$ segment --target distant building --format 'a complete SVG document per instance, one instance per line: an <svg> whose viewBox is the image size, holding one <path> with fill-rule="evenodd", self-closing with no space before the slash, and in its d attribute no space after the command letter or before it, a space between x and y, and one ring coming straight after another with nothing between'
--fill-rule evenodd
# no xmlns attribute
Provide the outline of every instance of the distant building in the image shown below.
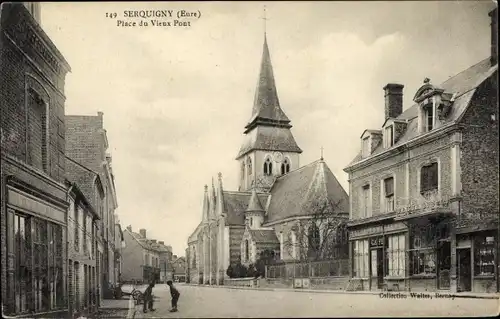
<svg viewBox="0 0 500 319"><path fill-rule="evenodd" d="M0 7L0 75L2 86L0 93L0 108L1 166L0 171L1 231L1 296L3 313L12 316L46 317L48 313L58 317L66 317L68 309L67 297L67 248L66 219L68 203L65 181L65 134L64 130L65 96L65 78L71 67L40 25L40 3L6 3Z"/></svg>
<svg viewBox="0 0 500 319"><path fill-rule="evenodd" d="M158 245L160 264L160 281L161 283L165 283L171 276L169 278L169 273L171 273L171 270L169 266L172 260L172 247L170 246L165 246L164 241L160 241L159 240Z"/></svg>
<svg viewBox="0 0 500 319"><path fill-rule="evenodd" d="M119 218L117 214L115 214L115 244L114 242L115 250L114 259L115 265L114 263L115 271L115 279L117 283L121 283L121 275L123 267L122 253L126 245L122 229L120 223Z"/></svg>
<svg viewBox="0 0 500 319"><path fill-rule="evenodd" d="M186 258L185 257L181 257L175 258L178 257L174 255L174 260L172 261L173 273L173 280L176 282L186 282L186 269L187 267L186 262Z"/></svg>
<svg viewBox="0 0 500 319"><path fill-rule="evenodd" d="M140 229L138 233L133 232L131 226L128 226L123 232L125 243L125 248L122 249L122 259L123 265L121 277L122 281L127 283L134 282L147 283L154 279L157 283L160 279L160 250L155 240L149 239L147 237L146 229Z"/></svg>
<svg viewBox="0 0 500 319"><path fill-rule="evenodd" d="M498 261L499 175L498 97L497 32L497 8L491 14L492 46L491 56L437 85L432 84L428 78L413 96L415 104L403 111L403 84L389 84L385 86L385 121L381 129L364 131L360 139L360 152L344 170L349 174L351 215L348 223L352 264L351 274L359 289L366 290L385 289L419 291L456 291L497 292Z"/></svg>

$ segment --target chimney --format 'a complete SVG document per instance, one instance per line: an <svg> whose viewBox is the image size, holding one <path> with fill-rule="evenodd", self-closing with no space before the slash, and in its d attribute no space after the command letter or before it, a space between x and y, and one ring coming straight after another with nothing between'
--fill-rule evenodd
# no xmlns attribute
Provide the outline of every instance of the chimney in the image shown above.
<svg viewBox="0 0 500 319"><path fill-rule="evenodd" d="M160 246L161 245L164 245L164 241L159 241Z"/></svg>
<svg viewBox="0 0 500 319"><path fill-rule="evenodd" d="M383 88L385 92L385 119L398 117L402 113L403 105L403 91L404 85L392 83L389 83Z"/></svg>
<svg viewBox="0 0 500 319"><path fill-rule="evenodd" d="M127 225L127 230L130 232L132 232L132 228L130 224L128 227Z"/></svg>
<svg viewBox="0 0 500 319"><path fill-rule="evenodd" d="M141 236L144 238L146 238L146 229L140 229L139 231Z"/></svg>
<svg viewBox="0 0 500 319"><path fill-rule="evenodd" d="M490 62L492 67L496 65L498 57L497 56L498 52L497 51L498 35L497 31L498 26L497 21L498 7L494 7L496 8L489 12L489 15L491 19L491 24L490 22L491 30L491 51Z"/></svg>
<svg viewBox="0 0 500 319"><path fill-rule="evenodd" d="M150 241L152 241L152 243L156 244L157 240L154 239Z"/></svg>

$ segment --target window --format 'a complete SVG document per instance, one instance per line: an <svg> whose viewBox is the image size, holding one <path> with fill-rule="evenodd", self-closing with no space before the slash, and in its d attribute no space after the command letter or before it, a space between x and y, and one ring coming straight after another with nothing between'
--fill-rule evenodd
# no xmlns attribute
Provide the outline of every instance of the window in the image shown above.
<svg viewBox="0 0 500 319"><path fill-rule="evenodd" d="M480 236L476 237L474 245L474 259L475 263L474 268L474 275L494 275L495 271L495 258L494 254L495 248L495 238L492 236Z"/></svg>
<svg viewBox="0 0 500 319"><path fill-rule="evenodd" d="M83 248L84 253L87 253L88 249L88 245L87 238L88 238L87 233L87 219L85 215L85 212L83 212L82 216L83 220L82 222L83 230L83 234L82 238Z"/></svg>
<svg viewBox="0 0 500 319"><path fill-rule="evenodd" d="M388 276L395 277L405 277L405 235L404 234L400 235L391 236L387 237L388 243L387 258L388 268Z"/></svg>
<svg viewBox="0 0 500 319"><path fill-rule="evenodd" d="M47 147L47 138L46 107L45 103L38 93L31 89L29 89L27 98L28 102L27 119L28 123L27 128L28 145L27 160L28 164L42 170L47 171L48 166Z"/></svg>
<svg viewBox="0 0 500 319"><path fill-rule="evenodd" d="M250 157L249 157L247 161L248 162L247 167L248 165L248 175L252 175L252 161Z"/></svg>
<svg viewBox="0 0 500 319"><path fill-rule="evenodd" d="M284 161L281 165L281 173L282 175L287 174L290 170L290 165L288 157L287 159L286 157Z"/></svg>
<svg viewBox="0 0 500 319"><path fill-rule="evenodd" d="M385 148L390 148L394 143L394 133L393 135L394 130L394 126L392 125L386 128L385 129L384 140Z"/></svg>
<svg viewBox="0 0 500 319"><path fill-rule="evenodd" d="M424 194L438 190L438 163L434 162L434 163L424 166L421 169L421 181L420 188L421 194Z"/></svg>
<svg viewBox="0 0 500 319"><path fill-rule="evenodd" d="M245 242L244 246L245 244L244 250L245 248L245 261L248 261L249 259L249 242L246 238Z"/></svg>
<svg viewBox="0 0 500 319"><path fill-rule="evenodd" d="M267 158L264 163L264 175L268 176L272 175L272 163L270 159L271 158Z"/></svg>
<svg viewBox="0 0 500 319"><path fill-rule="evenodd" d="M360 211L361 218L365 218L371 216L371 211L370 190L370 186L369 184L362 186L361 193L361 213Z"/></svg>
<svg viewBox="0 0 500 319"><path fill-rule="evenodd" d="M16 273L14 281L15 299L15 313L25 313L29 308L29 302L31 302L30 296L32 291L31 286L32 281L31 252L29 225L29 219L19 215L14 215L14 231L15 237L14 242L15 264Z"/></svg>
<svg viewBox="0 0 500 319"><path fill-rule="evenodd" d="M369 268L368 261L369 263L368 253L369 249L368 244L368 240L360 240L354 242L354 266L353 273L354 277L359 278L365 278L369 277Z"/></svg>
<svg viewBox="0 0 500 319"><path fill-rule="evenodd" d="M411 249L409 250L410 256L410 275L419 275L423 276L428 275L436 275L436 244L435 240L436 236L436 228L432 225L429 225L421 227L413 227L410 236Z"/></svg>
<svg viewBox="0 0 500 319"><path fill-rule="evenodd" d="M384 181L384 190L385 206L385 210L387 213L395 211L394 210L394 179L395 178L391 177L390 178L386 178Z"/></svg>
<svg viewBox="0 0 500 319"><path fill-rule="evenodd" d="M362 140L362 156L365 157L370 155L370 136L366 137Z"/></svg>
<svg viewBox="0 0 500 319"><path fill-rule="evenodd" d="M74 207L74 232L75 230L74 237L74 248L77 252L79 249L79 232L80 228L79 223L79 217L78 204L75 200Z"/></svg>
<svg viewBox="0 0 500 319"><path fill-rule="evenodd" d="M320 249L320 231L317 225L316 224L312 224L309 229L308 232L308 253L309 257L317 257L317 255Z"/></svg>
<svg viewBox="0 0 500 319"><path fill-rule="evenodd" d="M424 132L428 132L432 130L433 129L435 125L435 121L434 108L433 103L431 103L424 106Z"/></svg>

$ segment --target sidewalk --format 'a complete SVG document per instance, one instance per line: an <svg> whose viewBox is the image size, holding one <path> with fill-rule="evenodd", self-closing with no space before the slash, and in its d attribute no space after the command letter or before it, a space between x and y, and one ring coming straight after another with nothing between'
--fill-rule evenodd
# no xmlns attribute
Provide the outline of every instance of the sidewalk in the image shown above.
<svg viewBox="0 0 500 319"><path fill-rule="evenodd" d="M299 292L308 293L318 293L341 294L351 294L374 295L379 295L382 293L389 293L394 294L398 293L408 295L411 293L405 291L397 292L373 291L355 291L333 290L318 289L286 288L281 288L259 287L255 288L239 286L228 286L202 285L188 283L187 285L192 286L196 286L216 288L236 289L245 290L277 291ZM464 292L456 293L438 292L444 294L450 294L456 298L465 298L488 299L500 299L500 294L496 293L484 293ZM433 294L436 292L424 292L427 293ZM419 293L418 291L413 293Z"/></svg>
<svg viewBox="0 0 500 319"><path fill-rule="evenodd" d="M121 299L104 299L98 311L96 318L124 318L131 319L135 317L135 310L136 312L135 301L129 297L124 297Z"/></svg>

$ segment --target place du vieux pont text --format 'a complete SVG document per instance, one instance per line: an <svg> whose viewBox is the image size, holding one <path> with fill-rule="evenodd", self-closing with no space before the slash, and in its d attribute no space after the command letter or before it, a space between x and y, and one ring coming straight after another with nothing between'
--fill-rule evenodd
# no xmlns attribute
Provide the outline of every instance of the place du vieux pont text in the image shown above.
<svg viewBox="0 0 500 319"><path fill-rule="evenodd" d="M116 27L191 27L193 21L201 18L201 11L197 10L125 10L122 12L106 12L105 17L111 19L116 19Z"/></svg>

